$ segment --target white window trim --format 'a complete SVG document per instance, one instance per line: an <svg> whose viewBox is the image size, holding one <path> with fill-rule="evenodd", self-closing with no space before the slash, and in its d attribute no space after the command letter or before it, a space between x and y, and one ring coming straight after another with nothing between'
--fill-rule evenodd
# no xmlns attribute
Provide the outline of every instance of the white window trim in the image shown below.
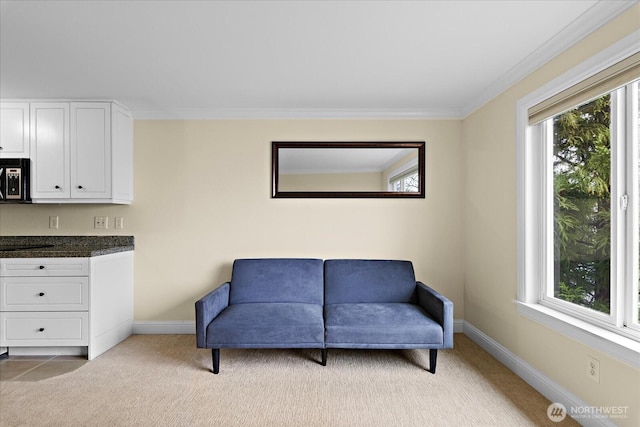
<svg viewBox="0 0 640 427"><path fill-rule="evenodd" d="M401 175L407 173L414 168L418 168L419 164L418 158L414 158L416 159L412 159L402 166L397 168L389 173L387 181L387 187L388 191L393 191L392 184L393 180L397 178Z"/></svg>
<svg viewBox="0 0 640 427"><path fill-rule="evenodd" d="M534 150L530 142L540 127L531 127L528 123L528 110L535 105L628 57L640 51L640 30L638 30L518 101L516 105L516 137L517 199L517 254L518 270L517 307L520 314L640 369L640 342L628 338L539 304L540 296L539 291L545 272L538 267L544 264L545 251L544 242L538 231L544 229L544 211L537 204L544 185L538 178L544 172L544 160L540 150Z"/></svg>
<svg viewBox="0 0 640 427"><path fill-rule="evenodd" d="M629 203L627 210L632 213L627 218L627 228L636 234L640 229L640 188L637 187L628 189L628 200L636 201L633 203ZM629 313L639 309L633 305L633 301L638 299L640 283L640 270L633 269L626 272L630 275L624 279L629 283L633 283L635 285L628 289L625 298L628 304L626 309ZM636 144L630 144L627 148L629 154L626 168L629 172L628 178L629 182L639 182L640 172L634 159L640 159L640 147ZM637 115L628 118L632 121L627 127L628 132L627 137L627 141L640 141L639 126L639 119ZM631 263L640 258L640 248L629 238L627 241L627 246L626 251L629 257L626 263ZM640 111L640 101L638 96L627 97L627 110L632 111ZM640 318L637 321L628 323L628 327L640 332ZM637 93L640 88L640 82L636 82L630 91Z"/></svg>

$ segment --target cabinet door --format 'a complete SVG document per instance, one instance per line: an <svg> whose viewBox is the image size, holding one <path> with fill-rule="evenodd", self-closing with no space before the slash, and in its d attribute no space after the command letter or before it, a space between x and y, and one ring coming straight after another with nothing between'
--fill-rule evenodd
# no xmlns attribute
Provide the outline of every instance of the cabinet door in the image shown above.
<svg viewBox="0 0 640 427"><path fill-rule="evenodd" d="M31 174L31 195L32 199L43 198L70 198L69 149L69 103L46 103L32 103L30 111L31 121L31 142L30 146L32 163Z"/></svg>
<svg viewBox="0 0 640 427"><path fill-rule="evenodd" d="M110 103L71 102L71 138L70 142L71 152L70 160L71 164L71 198L111 198L111 114Z"/></svg>
<svg viewBox="0 0 640 427"><path fill-rule="evenodd" d="M0 103L0 158L30 158L29 141L29 103Z"/></svg>

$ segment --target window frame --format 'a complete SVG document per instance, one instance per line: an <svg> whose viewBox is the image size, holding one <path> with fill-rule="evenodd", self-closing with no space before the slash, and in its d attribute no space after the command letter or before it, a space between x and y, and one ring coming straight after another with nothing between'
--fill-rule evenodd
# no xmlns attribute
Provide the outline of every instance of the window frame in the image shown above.
<svg viewBox="0 0 640 427"><path fill-rule="evenodd" d="M419 178L419 172L417 164L415 167L410 167L402 172L393 176L389 178L388 183L388 187L389 191L395 191L406 192L405 183L405 179L415 174L418 180ZM395 190L394 187L396 182L400 182L400 190Z"/></svg>
<svg viewBox="0 0 640 427"><path fill-rule="evenodd" d="M416 172L418 173L418 180L420 176L419 160L416 158L412 159L405 164L397 168L389 173L387 179L387 190L390 192L396 192L393 188L393 184L397 181L402 179Z"/></svg>
<svg viewBox="0 0 640 427"><path fill-rule="evenodd" d="M568 302L554 296L553 245L554 206L549 197L544 197L543 223L546 234L543 249L545 253L544 260L544 279L541 288L539 303L640 341L638 330L631 320L632 308L627 299L631 294L630 288L626 287L625 283L633 283L637 284L637 278L634 282L632 273L627 277L626 265L634 263L632 254L628 252L632 247L633 239L626 239L626 230L632 230L632 218L638 214L630 205L625 211L619 205L622 196L630 192L626 184L633 181L633 170L637 171L637 165L632 169L633 154L630 149L634 146L632 141L637 141L629 130L633 129L633 112L637 112L627 100L633 96L635 87L637 92L637 82L610 92L611 98L611 120L610 129L611 151L611 225L612 229L610 254L611 254L611 304L609 313L603 313ZM553 173L552 169L553 157L553 117L535 126L541 126L541 140L543 147L544 195L553 194ZM619 328L626 323L630 329L628 332ZM638 200L632 196L631 200Z"/></svg>
<svg viewBox="0 0 640 427"><path fill-rule="evenodd" d="M552 184L545 180L548 154L533 143L544 138L545 126L529 126L529 109L541 102L640 51L640 29L623 39L518 101L516 105L516 145L518 241L517 245L518 273L517 306L520 314L620 359L636 367L640 367L640 342L616 329L620 322L622 307L612 308L612 313L599 321L593 321L594 316L583 316L578 305L565 309L562 304L557 305L544 296L542 286L548 278L547 264L549 235L544 235L543 230L553 233L552 227L548 227L549 215L549 205L540 202L545 200L544 196ZM612 175L618 172L617 166L612 164ZM612 250L615 241L620 236L612 236ZM630 102L622 101L616 94L614 102ZM618 195L612 194L612 200L618 201Z"/></svg>
<svg viewBox="0 0 640 427"><path fill-rule="evenodd" d="M628 115L627 133L626 138L628 142L627 147L627 162L625 166L627 171L627 177L628 183L638 183L627 189L628 203L627 228L640 239L640 127L640 81L635 81L626 94L626 111L638 113ZM630 275L624 279L633 285L626 290L625 301L627 305L624 310L629 315L623 320L627 327L640 333L640 266L637 267L626 272ZM626 244L627 262L632 264L640 258L640 248L632 238L628 238ZM633 144L633 140L639 143Z"/></svg>

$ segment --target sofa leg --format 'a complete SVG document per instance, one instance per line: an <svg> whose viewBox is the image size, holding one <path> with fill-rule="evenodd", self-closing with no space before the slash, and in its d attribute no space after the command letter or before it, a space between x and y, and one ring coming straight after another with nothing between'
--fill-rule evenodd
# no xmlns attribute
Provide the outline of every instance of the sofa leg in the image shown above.
<svg viewBox="0 0 640 427"><path fill-rule="evenodd" d="M213 373L218 375L219 371L220 351L219 349L212 349L212 359Z"/></svg>
<svg viewBox="0 0 640 427"><path fill-rule="evenodd" d="M321 362L322 366L326 366L327 356L327 349L322 349L321 352Z"/></svg>
<svg viewBox="0 0 640 427"><path fill-rule="evenodd" d="M438 349L430 349L429 352L430 360L429 371L433 374L437 373L436 372L437 351L437 350Z"/></svg>

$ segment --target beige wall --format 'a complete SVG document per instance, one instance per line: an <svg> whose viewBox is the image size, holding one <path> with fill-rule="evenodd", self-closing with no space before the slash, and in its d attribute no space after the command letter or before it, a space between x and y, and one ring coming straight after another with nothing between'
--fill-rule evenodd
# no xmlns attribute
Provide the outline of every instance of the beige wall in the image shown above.
<svg viewBox="0 0 640 427"><path fill-rule="evenodd" d="M417 277L454 300L456 318L463 318L463 186L461 132L461 121L399 120L197 120L193 121L135 121L135 199L131 206L27 205L0 206L0 235L61 234L98 234L92 227L93 215L123 216L126 225L121 234L133 234L136 239L135 262L135 320L140 321L194 320L194 300L230 278L232 260L241 257L395 258L413 260ZM271 144L272 140L428 140L427 168L428 196L424 199L271 199ZM53 233L48 227L48 215L60 215L60 228Z"/></svg>
<svg viewBox="0 0 640 427"><path fill-rule="evenodd" d="M610 24L596 32L471 115L463 121L463 134L465 162L465 320L479 329L590 405L597 406L629 406L629 418L614 420L621 425L640 426L640 371L518 315L514 302L517 290L516 229L515 109L516 101L566 71L640 27L640 6L636 6ZM585 377L586 355L591 355L600 360L601 382L597 384Z"/></svg>

